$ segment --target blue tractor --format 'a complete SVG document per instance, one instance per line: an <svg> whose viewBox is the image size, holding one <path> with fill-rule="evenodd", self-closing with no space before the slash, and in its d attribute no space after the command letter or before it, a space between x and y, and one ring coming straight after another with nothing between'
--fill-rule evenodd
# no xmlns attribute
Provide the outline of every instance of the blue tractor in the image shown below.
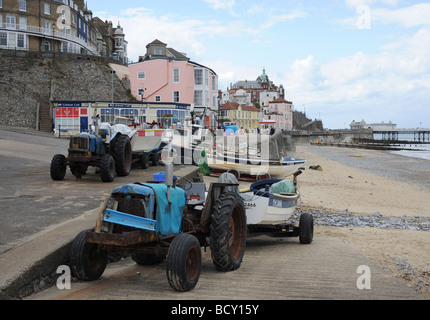
<svg viewBox="0 0 430 320"><path fill-rule="evenodd" d="M165 183L133 183L114 188L111 194L106 200L100 211L94 228L80 232L73 242L70 253L70 264L72 272L79 280L90 281L101 277L106 267L109 253L124 252L130 253L133 260L140 265L154 264L166 259L166 271L168 282L174 290L182 292L193 290L199 280L201 267L201 247L210 247L212 259L217 271L233 271L240 267L244 254L246 242L246 215L243 201L239 194L230 188L237 188L238 184L230 183L212 183L207 192L204 182L193 182L183 178L177 182L185 181L183 185L173 183L173 164L166 164Z"/></svg>
<svg viewBox="0 0 430 320"><path fill-rule="evenodd" d="M105 129L100 129L97 135L86 133L81 133L70 137L70 140L67 157L61 154L55 155L51 161L50 172L52 180L57 181L64 180L68 165L72 173L78 180L86 173L89 166L98 168L102 182L113 182L116 175L121 176L128 176L131 170L132 160L132 152L130 138L127 134L123 134L109 128Z"/></svg>

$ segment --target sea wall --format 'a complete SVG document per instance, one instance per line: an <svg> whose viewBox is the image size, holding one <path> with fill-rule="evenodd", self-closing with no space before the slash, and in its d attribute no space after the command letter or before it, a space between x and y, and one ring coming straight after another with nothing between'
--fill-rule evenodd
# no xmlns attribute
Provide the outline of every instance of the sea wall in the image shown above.
<svg viewBox="0 0 430 320"><path fill-rule="evenodd" d="M69 101L95 101L112 100L112 80L111 67L106 63L98 60L84 59L79 56L68 58L55 58L10 57L2 56L0 60L0 124L13 126L35 128L39 127L38 119L45 118L52 119L52 110L40 108L40 104L45 105L54 100ZM115 74L113 78L114 96L114 101L131 101L131 97L126 83ZM39 110L46 110L50 115L41 115Z"/></svg>

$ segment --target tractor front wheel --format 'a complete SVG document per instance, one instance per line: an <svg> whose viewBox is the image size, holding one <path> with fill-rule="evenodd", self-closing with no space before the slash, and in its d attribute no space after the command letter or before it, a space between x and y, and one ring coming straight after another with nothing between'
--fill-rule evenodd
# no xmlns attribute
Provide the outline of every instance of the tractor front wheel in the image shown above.
<svg viewBox="0 0 430 320"><path fill-rule="evenodd" d="M53 157L53 158L51 162L50 171L50 173L52 180L57 181L64 180L64 179L66 172L66 167L67 167L66 163L66 159L64 155L58 154Z"/></svg>
<svg viewBox="0 0 430 320"><path fill-rule="evenodd" d="M167 257L166 258L166 271L168 282L173 289L180 292L186 292L194 289L199 279L201 268L201 250L199 241L195 236L188 234L180 234L174 238L169 248Z"/></svg>
<svg viewBox="0 0 430 320"><path fill-rule="evenodd" d="M99 249L98 245L86 242L86 233L92 230L85 230L78 234L72 244L70 255L70 265L72 273L80 280L85 281L92 281L100 278L106 268L108 256L107 251L101 250Z"/></svg>

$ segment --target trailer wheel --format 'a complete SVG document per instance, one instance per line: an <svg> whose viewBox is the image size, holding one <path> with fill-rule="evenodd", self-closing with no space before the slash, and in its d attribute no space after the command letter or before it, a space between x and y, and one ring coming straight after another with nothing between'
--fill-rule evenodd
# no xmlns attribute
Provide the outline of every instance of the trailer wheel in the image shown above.
<svg viewBox="0 0 430 320"><path fill-rule="evenodd" d="M220 194L213 208L210 227L210 246L212 258L217 270L224 271L232 271L238 269L241 265L245 250L246 244L246 216L243 201L239 194L232 192Z"/></svg>
<svg viewBox="0 0 430 320"><path fill-rule="evenodd" d="M312 214L308 213L304 213L300 215L299 226L299 239L301 244L308 244L312 243L313 239L314 226L314 222Z"/></svg>
<svg viewBox="0 0 430 320"><path fill-rule="evenodd" d="M201 250L199 241L195 236L188 234L180 234L174 238L169 248L166 260L166 273L169 284L175 291L185 292L193 290L199 279L201 268Z"/></svg>
<svg viewBox="0 0 430 320"><path fill-rule="evenodd" d="M132 152L130 138L126 135L118 135L114 144L113 148L113 152L112 154L115 160L115 164L116 172L118 176L127 176L130 174L132 162Z"/></svg>
<svg viewBox="0 0 430 320"><path fill-rule="evenodd" d="M265 172L261 172L256 176L256 180L257 182L260 181L271 179L271 175L269 173Z"/></svg>
<svg viewBox="0 0 430 320"><path fill-rule="evenodd" d="M83 281L92 281L100 278L106 268L108 255L106 251L98 249L100 248L95 244L87 243L85 237L87 232L92 230L85 230L78 234L72 244L70 255L70 264L71 270L74 276Z"/></svg>
<svg viewBox="0 0 430 320"><path fill-rule="evenodd" d="M240 178L240 172L238 170L234 169L231 169L226 172L232 174L237 178L235 179L239 180Z"/></svg>
<svg viewBox="0 0 430 320"><path fill-rule="evenodd" d="M145 153L144 152L141 156L140 162L141 164L142 169L148 169L150 165L150 159L149 154Z"/></svg>
<svg viewBox="0 0 430 320"><path fill-rule="evenodd" d="M64 155L58 154L53 157L53 158L51 162L50 169L50 173L52 180L57 181L64 180L64 179L66 172L66 167L67 167L66 163L66 159Z"/></svg>
<svg viewBox="0 0 430 320"><path fill-rule="evenodd" d="M160 153L158 152L154 153L153 153L151 157L151 162L152 166L158 166L160 161Z"/></svg>
<svg viewBox="0 0 430 320"><path fill-rule="evenodd" d="M100 176L103 182L113 182L115 177L115 163L114 158L110 155L107 154L102 157L100 164L99 170Z"/></svg>

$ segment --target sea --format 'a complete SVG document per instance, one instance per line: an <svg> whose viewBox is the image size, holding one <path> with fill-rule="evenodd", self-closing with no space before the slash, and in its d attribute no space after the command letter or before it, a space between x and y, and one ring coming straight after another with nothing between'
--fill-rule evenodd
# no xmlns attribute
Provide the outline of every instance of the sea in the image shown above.
<svg viewBox="0 0 430 320"><path fill-rule="evenodd" d="M410 143L400 144L393 144L394 147L398 147L400 151L388 151L391 153L403 156L422 159L429 160L430 162L430 141L426 140L425 143L414 143L414 135L405 133L399 133L398 138L399 141L407 141ZM374 134L374 140L382 140L382 134Z"/></svg>

